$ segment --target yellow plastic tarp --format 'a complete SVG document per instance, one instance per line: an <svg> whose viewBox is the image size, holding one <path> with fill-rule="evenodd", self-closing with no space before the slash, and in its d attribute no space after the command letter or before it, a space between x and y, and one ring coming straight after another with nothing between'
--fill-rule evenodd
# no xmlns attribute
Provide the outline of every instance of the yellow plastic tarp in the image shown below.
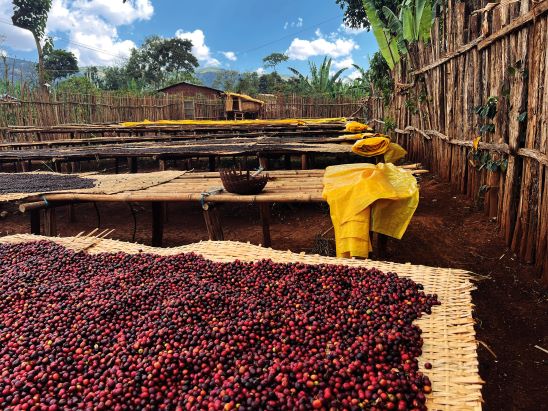
<svg viewBox="0 0 548 411"><path fill-rule="evenodd" d="M407 154L406 150L396 143L391 143L389 138L384 136L377 136L356 141L352 147L352 151L357 154L366 157L372 157L384 155L384 163L393 163L402 158Z"/></svg>
<svg viewBox="0 0 548 411"><path fill-rule="evenodd" d="M322 119L296 119L254 120L159 120L151 121L147 119L136 122L123 122L119 125L126 127L131 127L153 125L205 125L209 126L242 125L299 125L316 124L339 123L346 122L346 118L326 118Z"/></svg>
<svg viewBox="0 0 548 411"><path fill-rule="evenodd" d="M401 239L417 207L419 200L419 193L416 180L412 174L391 164L380 163L376 165L370 164L350 164L328 167L325 171L323 196L327 201L330 207L330 213L335 232L336 249L338 257L368 257L368 253L372 250L369 233L373 231L396 238Z"/></svg>
<svg viewBox="0 0 548 411"><path fill-rule="evenodd" d="M227 92L225 93L227 97L236 97L251 102L253 102L263 105L266 103L264 101L253 98L252 97L248 95L230 92Z"/></svg>
<svg viewBox="0 0 548 411"><path fill-rule="evenodd" d="M358 133L356 134L347 134L337 137L338 139L345 140L360 140L366 138L385 136L379 133Z"/></svg>
<svg viewBox="0 0 548 411"><path fill-rule="evenodd" d="M365 124L355 121L351 121L346 124L345 131L351 133L360 133L373 130L369 125Z"/></svg>

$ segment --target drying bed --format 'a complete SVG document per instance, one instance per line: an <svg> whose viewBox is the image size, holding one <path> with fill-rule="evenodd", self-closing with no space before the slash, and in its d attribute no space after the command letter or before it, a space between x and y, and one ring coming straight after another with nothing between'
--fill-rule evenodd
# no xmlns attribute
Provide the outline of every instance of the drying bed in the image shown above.
<svg viewBox="0 0 548 411"><path fill-rule="evenodd" d="M173 249L153 249L144 246L94 238L54 239L58 244L87 253L74 253L50 242L28 243L40 237L15 236L3 238L3 242L24 244L2 246L3 273L11 273L1 290L11 297L2 308L9 326L0 333L12 349L1 356L7 366L18 367L10 372L19 388L25 387L24 373L53 373L43 386L25 397L27 401L50 400L62 389L66 397L61 405L79 406L124 404L128 407L193 405L213 409L299 409L344 409L423 409L425 398L430 409L481 409L481 400L470 299L470 276L461 271L385 263L348 261L348 267L328 265L342 260L280 252L244 244L206 242ZM4 378L2 392L13 395ZM197 252L221 264L184 252ZM28 347L33 347L34 357L29 357ZM268 258L274 261L245 263ZM430 313L412 323L423 312ZM11 328L26 331L17 335ZM47 358L36 364L38 356ZM90 255L107 251L111 254Z"/></svg>

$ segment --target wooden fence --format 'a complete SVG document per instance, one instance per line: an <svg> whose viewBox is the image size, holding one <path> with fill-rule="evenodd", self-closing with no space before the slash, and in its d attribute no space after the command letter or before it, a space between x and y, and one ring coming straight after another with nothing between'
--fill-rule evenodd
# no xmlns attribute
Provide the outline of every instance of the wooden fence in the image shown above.
<svg viewBox="0 0 548 411"><path fill-rule="evenodd" d="M483 201L486 214L497 219L507 243L523 262L537 264L543 283L548 284L548 55L548 0L502 1L498 3L483 1L460 2L448 0L441 20L437 19L432 30L432 41L427 45L419 45L418 66L411 72L402 65L396 68L396 95L388 107L369 107L370 118L391 118L395 120L397 138L409 149L412 160L420 160L459 190L474 199ZM498 98L494 119L481 118L474 109L486 104L490 96ZM471 157L473 139L480 134L480 127L487 125L487 132L481 133L479 156Z"/></svg>
<svg viewBox="0 0 548 411"><path fill-rule="evenodd" d="M111 93L85 94L46 94L26 89L19 92L16 100L6 96L0 97L0 127L17 126L51 126L61 124L90 124L163 119L221 119L225 116L223 100L215 100L193 99L186 98L182 95L157 95L145 96L119 95ZM358 99L325 97L313 98L279 95L268 99L261 114L262 118L299 118L338 117L354 115L360 115L363 104Z"/></svg>

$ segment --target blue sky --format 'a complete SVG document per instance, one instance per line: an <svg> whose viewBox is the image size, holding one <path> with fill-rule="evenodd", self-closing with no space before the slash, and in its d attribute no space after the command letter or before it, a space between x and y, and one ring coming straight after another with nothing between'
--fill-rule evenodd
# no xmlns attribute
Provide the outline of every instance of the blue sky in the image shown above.
<svg viewBox="0 0 548 411"><path fill-rule="evenodd" d="M140 45L147 36L155 34L165 37L177 36L191 39L194 45L193 52L199 60L201 67L218 67L246 71L262 71L262 58L272 52L285 52L291 59L277 70L288 74L287 65L306 72L308 59L320 61L325 54L333 58L335 68L349 67L352 62L367 67L367 59L377 48L371 32L350 30L343 25L343 13L333 0L279 0L275 1L249 0L178 1L172 0L130 0L124 5L121 0L54 0L48 23L48 33L55 38L55 46L71 50L78 56L81 65L117 65L128 55L131 48ZM36 61L34 44L29 33L9 25L12 5L10 0L0 0L0 35L4 35L4 41L0 48L6 51L8 55ZM353 69L348 69L346 75L352 75Z"/></svg>

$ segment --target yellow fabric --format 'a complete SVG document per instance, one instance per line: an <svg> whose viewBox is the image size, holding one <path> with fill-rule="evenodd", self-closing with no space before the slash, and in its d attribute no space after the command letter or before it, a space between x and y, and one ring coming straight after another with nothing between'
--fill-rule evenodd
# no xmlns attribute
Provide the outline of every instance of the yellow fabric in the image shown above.
<svg viewBox="0 0 548 411"><path fill-rule="evenodd" d="M355 133L361 133L367 131L371 131L373 130L369 125L354 121L351 121L346 124L345 130L346 132Z"/></svg>
<svg viewBox="0 0 548 411"><path fill-rule="evenodd" d="M266 120L161 120L151 121L147 119L136 122L123 122L119 125L126 127L130 127L152 125L208 125L213 126L236 125L280 125L295 124L299 125L332 123L345 122L347 118L325 118L323 119L288 119Z"/></svg>
<svg viewBox="0 0 548 411"><path fill-rule="evenodd" d="M383 136L373 137L360 140L356 141L352 147L352 151L357 154L366 157L372 157L385 154L388 149L390 144L390 139Z"/></svg>
<svg viewBox="0 0 548 411"><path fill-rule="evenodd" d="M337 137L338 139L345 140L358 140L366 138L385 136L379 133L358 133L356 134L347 134Z"/></svg>
<svg viewBox="0 0 548 411"><path fill-rule="evenodd" d="M266 104L265 103L265 102L261 100L255 99L248 95L235 93L229 92L227 92L225 93L227 97L234 97L241 98L247 101L258 103L262 105Z"/></svg>
<svg viewBox="0 0 548 411"><path fill-rule="evenodd" d="M397 143L390 143L388 150L385 152L384 157L384 162L387 163L394 163L407 155L407 151Z"/></svg>
<svg viewBox="0 0 548 411"><path fill-rule="evenodd" d="M369 232L373 231L396 238L401 239L416 209L419 199L419 193L417 183L412 174L391 164L380 163L376 165L370 164L350 164L328 167L325 171L323 196L327 201L330 207L330 213L334 228L337 253L337 257L367 257L372 248L370 242Z"/></svg>
<svg viewBox="0 0 548 411"><path fill-rule="evenodd" d="M402 158L407 154L406 150L396 143L391 143L389 138L381 135L381 136L362 139L355 142L352 148L353 152L361 156L368 157L372 157L384 155L384 163L393 163Z"/></svg>

